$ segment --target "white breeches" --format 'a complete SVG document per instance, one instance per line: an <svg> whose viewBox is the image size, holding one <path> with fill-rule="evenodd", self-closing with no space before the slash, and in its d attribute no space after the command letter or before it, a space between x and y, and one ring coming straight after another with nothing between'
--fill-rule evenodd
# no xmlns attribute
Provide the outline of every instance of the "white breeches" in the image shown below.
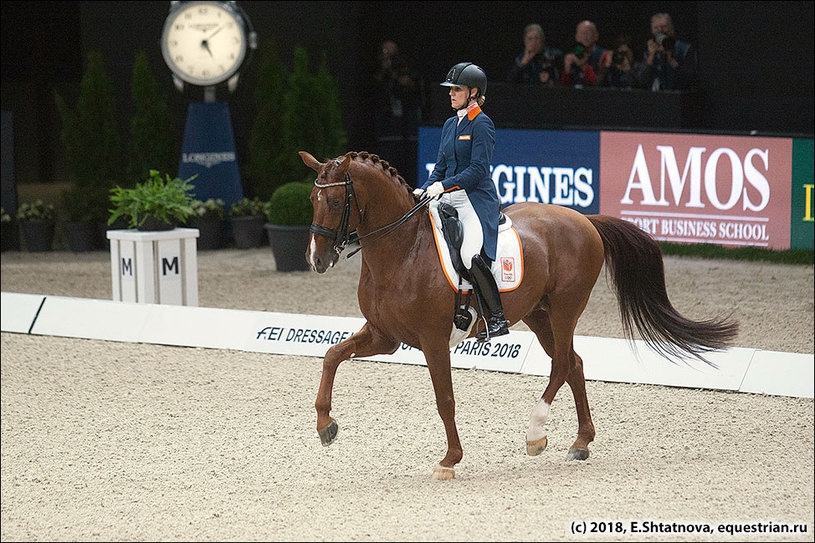
<svg viewBox="0 0 815 543"><path fill-rule="evenodd" d="M465 190L456 190L456 191L444 193L440 196L440 201L451 205L456 208L463 228L463 240L460 252L461 258L464 265L467 269L471 269L473 256L480 254L483 246L483 232L479 218L466 194Z"/></svg>

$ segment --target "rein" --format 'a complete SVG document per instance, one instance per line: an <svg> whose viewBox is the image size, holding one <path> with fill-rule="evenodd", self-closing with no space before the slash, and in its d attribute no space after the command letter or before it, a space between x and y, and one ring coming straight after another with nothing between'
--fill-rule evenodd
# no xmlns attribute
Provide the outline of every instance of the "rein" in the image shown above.
<svg viewBox="0 0 815 543"><path fill-rule="evenodd" d="M362 249L361 241L373 235L382 232L379 236L371 240L369 245L391 233L405 222L430 201L432 197L425 197L410 210L398 219L360 237L355 231L349 231L351 210L351 200L353 199L356 203L360 218L362 221L362 211L355 193L350 175L346 174L344 180L340 182L321 184L315 178L314 185L319 188L324 188L344 185L346 190L345 203L339 227L335 229L330 229L320 225L312 224L309 229L312 233L326 237L333 240L333 249L338 257L348 245L358 245L346 258L350 258Z"/></svg>

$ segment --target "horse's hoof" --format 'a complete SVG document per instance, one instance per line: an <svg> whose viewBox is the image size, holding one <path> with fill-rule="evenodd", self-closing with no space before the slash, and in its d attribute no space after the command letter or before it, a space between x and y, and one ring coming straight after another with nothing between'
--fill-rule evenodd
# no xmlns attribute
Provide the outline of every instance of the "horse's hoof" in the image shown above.
<svg viewBox="0 0 815 543"><path fill-rule="evenodd" d="M566 461L577 460L584 460L588 459L589 455L589 451L586 449L582 449L570 448L566 457Z"/></svg>
<svg viewBox="0 0 815 543"><path fill-rule="evenodd" d="M318 430L319 437L323 446L327 446L331 444L336 438L338 431L338 425L332 417L330 424L322 430Z"/></svg>
<svg viewBox="0 0 815 543"><path fill-rule="evenodd" d="M526 451L529 456L535 456L539 455L542 451L546 449L547 445L547 436L542 436L544 437L532 442L526 441Z"/></svg>
<svg viewBox="0 0 815 543"><path fill-rule="evenodd" d="M432 480L450 480L454 478L455 472L453 468L449 468L439 465L433 469Z"/></svg>

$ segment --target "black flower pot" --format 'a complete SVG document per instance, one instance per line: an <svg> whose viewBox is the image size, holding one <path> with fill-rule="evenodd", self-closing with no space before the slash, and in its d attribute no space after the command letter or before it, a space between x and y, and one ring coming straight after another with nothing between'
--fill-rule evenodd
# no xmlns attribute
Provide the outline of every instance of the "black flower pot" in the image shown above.
<svg viewBox="0 0 815 543"><path fill-rule="evenodd" d="M9 222L3 223L0 229L2 248L3 252L10 250L20 250L19 233L19 228L16 221L13 220Z"/></svg>
<svg viewBox="0 0 815 543"><path fill-rule="evenodd" d="M159 219L151 215L148 215L142 224L136 228L140 231L165 231L174 229L176 227L175 224Z"/></svg>
<svg viewBox="0 0 815 543"><path fill-rule="evenodd" d="M29 252L36 252L51 251L53 247L53 242L55 234L55 224L53 220L26 220L21 222L21 226L26 248Z"/></svg>
<svg viewBox="0 0 815 543"><path fill-rule="evenodd" d="M83 252L92 251L98 248L98 233L96 225L90 222L66 222L64 226L64 231L68 247L73 252Z"/></svg>
<svg viewBox="0 0 815 543"><path fill-rule="evenodd" d="M189 221L189 227L199 229L199 236L197 239L197 250L211 250L220 249L223 245L223 232L224 221L220 219L213 220L194 218Z"/></svg>
<svg viewBox="0 0 815 543"><path fill-rule="evenodd" d="M265 240L264 235L264 231L265 217L261 216L238 217L232 217L230 220L232 228L234 240L237 248L242 249L246 249L260 247Z"/></svg>
<svg viewBox="0 0 815 543"><path fill-rule="evenodd" d="M285 226L266 223L265 228L278 271L286 272L293 271L308 271L310 267L305 256L310 234L309 226Z"/></svg>

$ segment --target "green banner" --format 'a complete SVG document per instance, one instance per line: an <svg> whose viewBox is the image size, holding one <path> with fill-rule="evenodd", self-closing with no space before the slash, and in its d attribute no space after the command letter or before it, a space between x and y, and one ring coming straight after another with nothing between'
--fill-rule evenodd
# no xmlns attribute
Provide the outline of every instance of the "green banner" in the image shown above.
<svg viewBox="0 0 815 543"><path fill-rule="evenodd" d="M790 249L815 249L815 175L813 169L814 152L813 151L815 140L809 139L793 139L791 180L792 184L791 199L791 228Z"/></svg>

